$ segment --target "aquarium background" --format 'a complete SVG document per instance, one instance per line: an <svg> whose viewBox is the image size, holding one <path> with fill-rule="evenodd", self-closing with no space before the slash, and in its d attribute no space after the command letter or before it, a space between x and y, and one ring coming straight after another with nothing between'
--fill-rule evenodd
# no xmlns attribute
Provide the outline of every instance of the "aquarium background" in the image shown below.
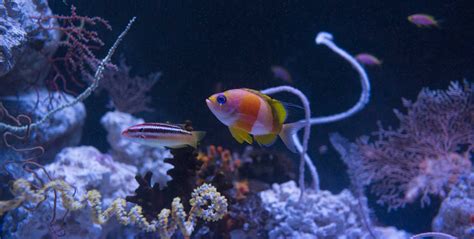
<svg viewBox="0 0 474 239"><path fill-rule="evenodd" d="M318 32L325 31L332 33L337 44L353 54L368 52L383 60L382 66L366 67L372 86L371 101L362 112L340 122L313 127L309 150L320 173L321 188L336 193L350 185L345 166L329 143L328 134L337 131L352 140L376 130L378 121L397 127L398 120L393 113L394 108L403 109L401 97L414 100L422 88L445 89L451 81L473 80L474 76L474 2L469 0L393 1L330 0L242 1L233 0L219 1L112 0L80 1L67 0L67 4L74 4L81 15L99 16L107 20L113 28L112 32L100 32L108 47L124 25L134 15L137 21L113 58L116 62L122 54L132 69L132 74L143 75L158 71L163 74L150 92L152 100L149 106L155 111L137 114L148 121L181 123L190 119L195 129L207 131L204 145L216 142L235 151L241 151L246 147L233 140L226 126L220 123L205 105L205 98L218 91L235 88L263 89L288 83L272 77L271 65L283 65L292 75L295 87L303 91L310 100L313 116L322 116L344 111L356 102L360 94L360 84L356 73L348 64L325 47L316 45L313 40ZM389 214L384 207L378 206L369 193L369 203L381 223L416 233L428 231L441 202L435 200L427 207L422 209L417 202ZM107 110L108 95L98 94L86 100L87 116L80 145L93 145L102 151L107 151L106 131L97 123ZM407 16L416 13L428 13L440 20L440 28L418 28L407 20ZM69 14L70 8L61 1L49 1L52 11L57 14ZM290 120L303 118L303 110L290 108ZM283 101L299 104L295 97L285 94L274 96ZM318 149L325 144L329 149L327 153L320 153ZM274 147L285 151L284 145L278 140ZM98 56L105 55L107 47ZM298 157L288 152L296 161Z"/></svg>

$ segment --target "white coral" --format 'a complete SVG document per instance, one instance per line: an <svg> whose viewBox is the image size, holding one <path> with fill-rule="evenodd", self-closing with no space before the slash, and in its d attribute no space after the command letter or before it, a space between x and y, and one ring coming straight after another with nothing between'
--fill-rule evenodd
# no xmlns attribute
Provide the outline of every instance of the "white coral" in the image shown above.
<svg viewBox="0 0 474 239"><path fill-rule="evenodd" d="M313 191L307 191L303 202L299 201L300 190L294 181L290 181L282 184L273 184L272 189L261 192L260 196L263 206L270 214L270 219L266 222L266 227L269 231L269 238L336 238L341 239L364 238L368 236L368 232L363 227L361 220L356 212L357 205L357 201L348 190L344 190L339 194L335 195L327 191L320 191L318 194ZM408 238L408 235L402 231L384 228L376 228L377 234L385 236L382 238L396 238L387 234L396 234L400 238Z"/></svg>
<svg viewBox="0 0 474 239"><path fill-rule="evenodd" d="M136 174L136 167L115 161L108 155L103 154L93 147L89 146L81 146L83 147L66 148L57 155L55 162L50 164L45 167L53 179L61 179L77 188L76 197L81 198L85 194L87 190L96 189L102 193L104 205L108 206L115 198L122 198L133 193L138 186L134 178ZM3 227L4 236L7 238L42 238L48 235L51 236L52 231L48 227L53 211L53 193L51 192L48 199L33 213L23 209L14 210L7 214ZM101 236L105 236L111 231L117 231L120 226L116 223L110 223L104 226L101 226L93 222L88 211L80 210L75 212L71 212L65 220L65 224L63 229L66 234L67 238L98 238ZM66 211L61 203L57 203L57 214L56 218L60 221ZM43 178L42 171L38 170L38 174ZM56 230L62 230L57 227Z"/></svg>

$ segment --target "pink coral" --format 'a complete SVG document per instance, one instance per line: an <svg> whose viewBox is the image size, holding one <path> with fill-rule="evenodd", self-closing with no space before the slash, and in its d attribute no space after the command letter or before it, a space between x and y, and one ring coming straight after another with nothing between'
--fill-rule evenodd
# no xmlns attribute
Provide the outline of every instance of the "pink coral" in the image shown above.
<svg viewBox="0 0 474 239"><path fill-rule="evenodd" d="M474 85L466 82L463 87L457 83L452 83L447 91L434 91L427 89L423 89L414 103L408 100L403 100L403 104L407 109L407 114L395 110L401 126L396 130L380 128L375 134L379 137L374 143L369 143L368 138L361 138L358 142L359 151L362 157L362 166L366 172L369 172L372 191L379 197L378 203L388 205L389 210L402 207L420 197L422 206L430 203L429 194L445 197L453 185L457 183L459 177L468 174L471 170L470 154L474 151Z"/></svg>
<svg viewBox="0 0 474 239"><path fill-rule="evenodd" d="M71 6L71 16L56 15L40 16L31 17L36 20L38 25L41 29L58 31L63 35L62 39L58 42L59 49L54 56L47 56L52 68L46 83L50 89L56 91L60 90L61 85L63 90L68 93L74 93L69 89L68 82L81 86L81 81L92 79L93 75L101 61L95 56L94 51L100 49L104 44L100 38L97 31L89 29L91 27L101 25L111 31L111 27L107 21L99 17L95 17L81 16L77 15L75 6ZM50 23L52 19L59 22L59 26L55 25L45 25L45 23Z"/></svg>

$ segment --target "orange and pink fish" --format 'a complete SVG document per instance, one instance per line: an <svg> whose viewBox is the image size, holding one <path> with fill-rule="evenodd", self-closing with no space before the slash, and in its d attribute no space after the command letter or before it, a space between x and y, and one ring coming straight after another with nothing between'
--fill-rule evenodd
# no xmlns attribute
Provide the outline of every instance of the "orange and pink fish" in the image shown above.
<svg viewBox="0 0 474 239"><path fill-rule="evenodd" d="M247 142L245 143L252 144L254 140L261 145L269 146L273 144L279 136L285 144L292 152L296 152L295 146L291 138L298 130L304 127L304 123L296 122L298 123L284 124L287 117L287 112L282 102L272 98L256 90L243 88L228 90L224 92L215 94L206 99L206 103L211 111L224 125L228 126L232 136L240 143Z"/></svg>

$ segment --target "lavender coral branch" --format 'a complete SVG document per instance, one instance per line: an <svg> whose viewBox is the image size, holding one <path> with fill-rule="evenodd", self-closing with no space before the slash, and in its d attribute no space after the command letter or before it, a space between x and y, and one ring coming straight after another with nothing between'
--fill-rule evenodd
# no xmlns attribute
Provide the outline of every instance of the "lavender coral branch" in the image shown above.
<svg viewBox="0 0 474 239"><path fill-rule="evenodd" d="M458 238L451 235L443 233L437 232L425 232L427 233L423 233L415 235L409 238L412 239L419 239L427 237L431 237L445 239L456 239Z"/></svg>
<svg viewBox="0 0 474 239"><path fill-rule="evenodd" d="M64 109L72 106L78 103L83 101L90 96L93 91L98 87L99 83L103 76L104 71L108 62L110 62L111 58L115 52L121 42L130 29L136 18L137 17L133 17L129 22L125 29L118 37L112 46L109 50L106 56L102 60L99 65L94 75L94 79L90 86L86 89L72 101L62 104L50 111L39 120L33 123L28 126L16 126L0 122L0 132L9 131L13 133L21 133L26 131L28 127L33 130L40 125L44 123L56 113Z"/></svg>
<svg viewBox="0 0 474 239"><path fill-rule="evenodd" d="M304 194L305 187L304 182L304 173L305 169L304 167L309 138L310 138L310 122L311 112L309 102L305 95L299 90L289 86L279 86L281 87L276 87L268 89L261 91L265 94L270 94L285 91L294 94L299 97L303 105L305 113L305 118L304 125L305 129L304 134L303 147L296 147L300 154L299 177L299 185L301 190L301 194L300 199ZM319 181L319 176L314 177L316 181ZM298 139L297 136L292 138L296 143L295 138ZM309 165L312 165L311 159L309 161ZM316 174L317 176L317 171L314 171ZM313 164L314 169L316 167Z"/></svg>
<svg viewBox="0 0 474 239"><path fill-rule="evenodd" d="M333 37L330 33L322 32L317 35L315 40L316 44L323 44L327 46L336 53L342 57L350 63L354 69L358 72L362 89L360 97L357 103L352 107L346 111L340 113L327 116L316 117L311 119L310 121L312 125L317 124L322 124L329 123L345 119L362 110L369 101L370 97L370 92L371 88L369 79L363 67L352 56L342 49L337 46L333 41Z"/></svg>
<svg viewBox="0 0 474 239"><path fill-rule="evenodd" d="M311 158L306 154L308 141L309 141L309 133L305 133L309 130L309 125L322 124L338 121L349 117L363 109L369 101L370 95L370 81L363 67L348 53L334 44L332 40L333 38L331 34L324 32L320 32L315 39L316 44L323 44L327 46L350 63L354 68L358 72L362 88L362 93L357 103L348 110L337 114L312 118L309 119L308 114L310 115L309 103L306 104L307 99L300 91L288 86L274 87L260 91L265 94L272 94L285 91L295 94L301 99L305 108L305 119L298 122L306 124L304 137L302 145L296 133L292 138L294 144L301 155L300 172L300 186L304 192L304 165L303 167L305 161L308 166L313 178L313 186L314 190L318 191L320 187L319 184L319 178L316 167L312 162Z"/></svg>

